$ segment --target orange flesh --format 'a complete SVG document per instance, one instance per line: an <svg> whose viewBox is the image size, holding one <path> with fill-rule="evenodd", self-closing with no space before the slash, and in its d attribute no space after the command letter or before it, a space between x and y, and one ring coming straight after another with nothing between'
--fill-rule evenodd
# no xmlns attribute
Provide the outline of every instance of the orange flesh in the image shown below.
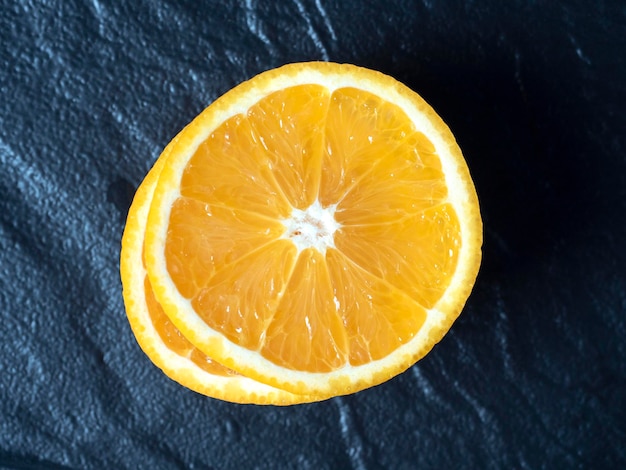
<svg viewBox="0 0 626 470"><path fill-rule="evenodd" d="M327 373L348 363L358 365L380 359L411 339L425 322L427 308L433 307L447 288L457 263L461 240L459 222L452 206L447 203L447 187L435 149L400 108L364 91L348 88L335 90L332 94L319 85L301 85L274 93L253 106L246 115L236 115L221 125L196 151L185 170L181 184L181 195L172 208L165 251L167 266L173 282L207 324L237 344L260 353L275 364L298 370ZM311 247L299 252L290 240L281 238L285 229L280 220L288 218L293 208L305 209L317 199L324 208L336 204L335 220L341 225L325 255Z"/></svg>

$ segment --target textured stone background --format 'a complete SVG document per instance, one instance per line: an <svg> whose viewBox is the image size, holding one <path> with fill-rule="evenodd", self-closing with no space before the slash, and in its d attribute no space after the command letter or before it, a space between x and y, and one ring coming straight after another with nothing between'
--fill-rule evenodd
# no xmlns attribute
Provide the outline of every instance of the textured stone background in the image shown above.
<svg viewBox="0 0 626 470"><path fill-rule="evenodd" d="M626 6L620 1L369 1L311 0L223 2L170 1L6 1L0 9L0 468L262 468L407 468L617 468L626 466ZM481 200L485 226L484 263L474 291L460 320L429 356L393 381L355 395L286 409L228 404L200 396L173 383L152 366L134 341L124 314L118 270L120 236L133 191L167 142L202 109L230 87L264 70L288 62L315 59L352 62L388 72L421 93L449 123L466 155Z"/></svg>

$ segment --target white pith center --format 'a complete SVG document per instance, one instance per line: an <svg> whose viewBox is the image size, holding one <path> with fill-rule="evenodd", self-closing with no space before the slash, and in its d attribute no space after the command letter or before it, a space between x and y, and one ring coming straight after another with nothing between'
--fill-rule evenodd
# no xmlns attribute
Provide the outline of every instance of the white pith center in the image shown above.
<svg viewBox="0 0 626 470"><path fill-rule="evenodd" d="M281 221L286 229L283 238L289 239L296 245L298 252L311 247L316 249L321 253L325 255L327 248L334 248L334 233L341 226L334 218L336 205L332 205L325 208L317 200L307 208L303 210L293 208L290 217Z"/></svg>

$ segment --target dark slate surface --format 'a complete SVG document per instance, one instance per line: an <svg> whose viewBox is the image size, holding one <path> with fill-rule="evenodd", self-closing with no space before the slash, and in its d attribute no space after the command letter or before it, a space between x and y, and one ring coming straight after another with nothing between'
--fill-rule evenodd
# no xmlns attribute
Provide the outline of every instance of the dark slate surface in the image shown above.
<svg viewBox="0 0 626 470"><path fill-rule="evenodd" d="M314 0L222 2L169 1L106 2L96 1L3 1L0 13L0 468L262 468L407 468L624 468L626 461L626 10L623 1L398 1L361 2ZM463 316L430 355L404 374L376 388L318 404L281 408L233 405L200 396L173 383L152 366L135 343L124 314L118 270L119 247L125 215L135 188L170 138L216 97L244 79L283 63L313 59L353 62L388 72L421 93L449 123L464 150L481 199L485 225L484 264Z"/></svg>

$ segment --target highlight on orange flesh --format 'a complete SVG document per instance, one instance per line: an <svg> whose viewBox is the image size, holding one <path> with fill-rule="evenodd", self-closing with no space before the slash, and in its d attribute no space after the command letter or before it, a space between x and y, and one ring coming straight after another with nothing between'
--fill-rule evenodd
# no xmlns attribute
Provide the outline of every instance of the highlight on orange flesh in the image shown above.
<svg viewBox="0 0 626 470"><path fill-rule="evenodd" d="M178 333L205 356L247 378L290 394L324 398L357 391L383 382L411 366L438 342L456 319L470 293L481 262L482 227L477 197L463 156L447 126L418 95L389 76L351 65L313 62L292 64L264 73L234 88L206 109L179 134L159 161L163 161L145 224L145 267L155 300Z"/></svg>

